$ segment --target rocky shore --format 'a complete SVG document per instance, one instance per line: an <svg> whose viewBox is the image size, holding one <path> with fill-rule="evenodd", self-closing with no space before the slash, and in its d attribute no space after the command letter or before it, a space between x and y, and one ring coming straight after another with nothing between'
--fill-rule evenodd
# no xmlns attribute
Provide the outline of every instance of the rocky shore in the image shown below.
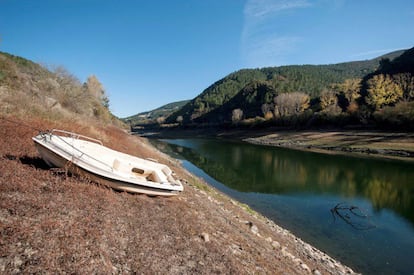
<svg viewBox="0 0 414 275"><path fill-rule="evenodd" d="M395 159L407 161L414 161L414 133L398 133L366 131L303 131L299 132L289 131L283 131L275 133L268 133L258 137L246 138L244 141L256 144L281 147L302 150L326 153L344 154L387 159Z"/></svg>
<svg viewBox="0 0 414 275"><path fill-rule="evenodd" d="M55 123L37 119L30 119L18 124L0 120L0 250L0 273L10 274L19 273L132 273L204 274L219 273L244 274L353 274L353 270L296 237L273 222L219 192L182 168L180 163L153 148L145 139L129 135L117 127L93 126L71 121ZM99 138L111 148L142 157L150 157L170 166L184 183L185 189L183 193L173 198L152 197L117 192L73 175L66 175L64 171L49 169L39 157L30 138L37 133L23 124L42 129L60 128Z"/></svg>

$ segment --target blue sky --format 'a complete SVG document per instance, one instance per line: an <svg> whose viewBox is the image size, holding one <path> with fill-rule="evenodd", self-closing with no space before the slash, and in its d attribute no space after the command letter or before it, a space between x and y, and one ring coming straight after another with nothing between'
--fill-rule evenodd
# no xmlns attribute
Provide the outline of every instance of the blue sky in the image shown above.
<svg viewBox="0 0 414 275"><path fill-rule="evenodd" d="M368 59L396 50L414 47L414 1L410 0L180 0L122 0L0 0L0 51L18 55L48 66L64 66L83 82L94 73L103 84L110 99L110 109L117 116L124 117L155 108L174 101L194 98L210 85L226 75L239 69L298 64L325 64Z"/></svg>

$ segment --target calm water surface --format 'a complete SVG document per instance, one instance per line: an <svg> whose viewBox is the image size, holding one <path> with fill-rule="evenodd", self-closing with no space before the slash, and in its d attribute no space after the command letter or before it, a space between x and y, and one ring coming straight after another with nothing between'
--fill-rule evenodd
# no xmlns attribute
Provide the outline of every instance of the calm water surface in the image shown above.
<svg viewBox="0 0 414 275"><path fill-rule="evenodd" d="M242 202L288 229L302 239L351 267L356 271L366 274L414 274L414 165L410 163L320 154L270 147L253 145L240 142L212 139L176 139L172 140L151 140L159 149L182 160L185 168L204 178L213 186L232 197ZM335 212L330 211L338 205Z"/></svg>

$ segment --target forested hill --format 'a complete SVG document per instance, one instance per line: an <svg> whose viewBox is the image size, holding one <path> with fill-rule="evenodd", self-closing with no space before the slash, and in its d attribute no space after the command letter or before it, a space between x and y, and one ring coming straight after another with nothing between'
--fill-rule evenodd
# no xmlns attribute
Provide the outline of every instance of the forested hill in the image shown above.
<svg viewBox="0 0 414 275"><path fill-rule="evenodd" d="M401 54L394 58L386 57L384 57L381 61L381 65L379 69L374 73L377 74L387 74L392 75L402 73L407 73L414 74L414 48L412 48L405 51Z"/></svg>
<svg viewBox="0 0 414 275"><path fill-rule="evenodd" d="M177 111L190 101L188 100L179 101L167 104L153 110L144 112L128 117L121 119L125 122L131 125L142 125L156 123L163 123L168 116Z"/></svg>
<svg viewBox="0 0 414 275"><path fill-rule="evenodd" d="M308 95L310 100L318 100L322 92L332 88L333 84L343 83L346 79L361 79L377 70L382 60L387 60L391 61L400 56L405 51L397 51L371 60L350 62L327 65L298 65L274 67L255 69L242 69L227 76L213 84L179 110L167 118L167 123L220 123L234 119L232 111L239 109L243 112L239 119L246 119L260 116L265 117L267 112L273 112L275 97L280 94L294 93L300 93Z"/></svg>

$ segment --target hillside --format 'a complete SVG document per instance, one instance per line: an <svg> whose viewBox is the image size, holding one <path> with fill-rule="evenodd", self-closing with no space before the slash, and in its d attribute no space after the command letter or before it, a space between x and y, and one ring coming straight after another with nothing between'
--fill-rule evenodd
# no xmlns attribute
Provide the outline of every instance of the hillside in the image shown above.
<svg viewBox="0 0 414 275"><path fill-rule="evenodd" d="M393 129L410 130L414 130L414 47L407 50L402 54L394 59L385 58L381 60L379 68L374 72L365 76L361 82L361 86L359 104L366 107L370 112L367 117L373 121L378 125Z"/></svg>
<svg viewBox="0 0 414 275"><path fill-rule="evenodd" d="M400 55L394 58L387 56L386 56L382 59L387 61L383 62L382 62L381 66L377 73L385 74L389 74L393 75L401 73L407 73L414 74L414 48L412 48L405 51Z"/></svg>
<svg viewBox="0 0 414 275"><path fill-rule="evenodd" d="M64 68L62 67L57 67L50 70L26 59L6 53L0 52L0 100L2 103L0 112L13 114L23 116L30 114L37 115L50 119L67 119L82 118L93 119L107 123L120 123L109 111L109 100L106 95L103 86L93 74L83 83Z"/></svg>
<svg viewBox="0 0 414 275"><path fill-rule="evenodd" d="M183 106L189 102L189 100L180 101L167 104L153 110L145 112L139 113L135 115L121 119L125 122L130 125L143 125L147 124L160 123L164 122L165 118L166 118L183 107Z"/></svg>
<svg viewBox="0 0 414 275"><path fill-rule="evenodd" d="M184 123L197 122L196 119L218 108L232 99L246 86L256 81L266 81L278 93L301 92L308 94L312 98L318 97L323 90L328 88L335 83L341 83L347 79L358 78L362 78L366 75L375 71L379 66L381 60L386 58L392 60L402 54L404 51L397 51L371 60L350 62L328 65L297 65L265 68L259 69L244 69L233 73L216 82L206 89L199 95L188 103L180 110L175 113L168 118L167 122L172 123L176 122L177 118L181 116ZM215 121L214 116L210 115L199 121ZM243 106L249 108L243 102L239 102L239 107ZM266 102L261 102L257 104L262 104Z"/></svg>
<svg viewBox="0 0 414 275"><path fill-rule="evenodd" d="M178 162L157 151L144 139L130 135L116 125L116 120L107 109L108 102L102 94L102 86L91 76L84 85L67 72L52 72L26 59L2 53L0 59L0 263L0 274L38 273L115 274L134 273L165 274L204 274L221 273L248 274L255 273L272 274L279 273L300 274L313 272L317 274L354 273L350 269L263 217L255 213L246 206L229 199L183 169ZM155 159L170 166L185 185L185 192L174 198L151 197L120 192L98 185L87 178L73 175L62 169L50 169L38 155L31 139L39 130L59 128L100 139L107 146L116 150L141 157Z"/></svg>
<svg viewBox="0 0 414 275"><path fill-rule="evenodd" d="M173 124L178 122L184 125L200 126L205 125L226 125L230 124L245 125L268 125L296 127L319 126L373 125L369 127L390 126L376 115L380 108L397 106L400 100L411 101L410 91L411 87L413 62L411 55L412 49L396 51L371 60L350 62L327 65L306 65L286 66L257 69L244 69L233 73L216 82L206 89L199 95L167 118L166 123ZM375 107L375 103L370 100L376 96L367 97L369 87L365 83L367 79L376 74L383 74L396 75L392 81L405 89L404 94L390 101ZM405 114L406 120L411 120L411 114ZM400 68L400 75L394 70L396 66ZM402 70L406 73L403 79L401 74ZM371 89L375 83L371 83Z"/></svg>

